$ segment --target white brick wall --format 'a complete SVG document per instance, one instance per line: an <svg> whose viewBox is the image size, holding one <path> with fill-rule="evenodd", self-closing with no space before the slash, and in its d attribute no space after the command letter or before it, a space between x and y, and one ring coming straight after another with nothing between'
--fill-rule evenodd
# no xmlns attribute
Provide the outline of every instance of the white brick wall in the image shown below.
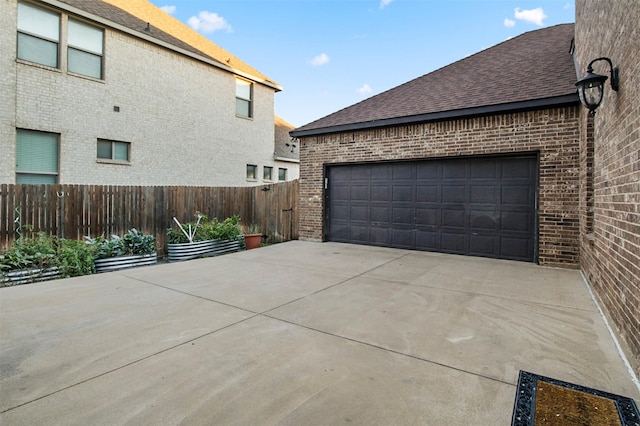
<svg viewBox="0 0 640 426"><path fill-rule="evenodd" d="M3 93L14 93L15 105L3 101L0 110L2 142L2 159L0 165L0 183L13 183L15 178L15 127L61 133L59 182L73 184L242 186L263 183L246 181L246 163L258 164L261 179L263 165L273 166L276 174L278 166L273 158L274 140L274 89L254 84L254 119L243 119L235 116L235 79L232 74L124 34L109 29L105 30L105 59L104 82L67 74L63 51L62 70L54 70L16 60L15 48L16 32L16 0L1 0L0 37L3 53L0 61ZM98 138L131 142L131 165L104 164L96 162L96 142ZM114 112L114 106L118 106L121 112Z"/></svg>

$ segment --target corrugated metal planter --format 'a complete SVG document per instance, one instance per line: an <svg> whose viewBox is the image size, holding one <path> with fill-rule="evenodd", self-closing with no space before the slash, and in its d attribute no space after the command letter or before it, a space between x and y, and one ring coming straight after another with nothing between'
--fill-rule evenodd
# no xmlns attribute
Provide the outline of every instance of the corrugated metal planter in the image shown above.
<svg viewBox="0 0 640 426"><path fill-rule="evenodd" d="M157 264L157 253L152 254L142 255L134 255L120 256L108 258L96 259L94 262L96 268L96 272L106 272L140 266Z"/></svg>
<svg viewBox="0 0 640 426"><path fill-rule="evenodd" d="M189 243L167 244L167 260L171 262L188 260L203 257L213 256L238 251L240 250L240 240L208 240L199 242Z"/></svg>
<svg viewBox="0 0 640 426"><path fill-rule="evenodd" d="M25 284L55 279L60 277L60 273L57 267L50 267L52 268L18 270L3 272L0 276L0 287L4 287Z"/></svg>

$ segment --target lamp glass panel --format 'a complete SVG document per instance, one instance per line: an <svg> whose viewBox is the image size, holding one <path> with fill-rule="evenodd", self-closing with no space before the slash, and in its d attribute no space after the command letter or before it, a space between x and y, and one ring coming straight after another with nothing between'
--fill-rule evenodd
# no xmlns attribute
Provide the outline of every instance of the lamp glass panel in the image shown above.
<svg viewBox="0 0 640 426"><path fill-rule="evenodd" d="M587 83L580 92L583 102L588 106L595 106L599 105L602 99L603 95L603 87L602 83Z"/></svg>

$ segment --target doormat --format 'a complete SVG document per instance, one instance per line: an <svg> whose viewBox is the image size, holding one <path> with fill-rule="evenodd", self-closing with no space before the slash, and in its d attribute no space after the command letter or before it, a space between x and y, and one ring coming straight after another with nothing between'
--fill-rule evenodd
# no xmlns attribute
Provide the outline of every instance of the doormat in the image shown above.
<svg viewBox="0 0 640 426"><path fill-rule="evenodd" d="M640 415L633 399L535 374L520 370L512 420L512 426L578 425L583 426L640 426Z"/></svg>

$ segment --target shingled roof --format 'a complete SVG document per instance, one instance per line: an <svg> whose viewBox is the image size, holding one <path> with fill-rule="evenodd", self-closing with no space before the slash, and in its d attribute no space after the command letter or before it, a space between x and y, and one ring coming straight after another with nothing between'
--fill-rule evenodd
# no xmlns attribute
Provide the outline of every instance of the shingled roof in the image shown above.
<svg viewBox="0 0 640 426"><path fill-rule="evenodd" d="M579 103L575 85L576 73L572 56L570 52L574 31L574 24L563 24L525 33L468 57L296 129L291 135L297 137L414 123L567 104Z"/></svg>
<svg viewBox="0 0 640 426"><path fill-rule="evenodd" d="M72 7L69 12L79 11L85 12L118 25L135 35L152 41L157 40L165 44L209 60L218 67L267 85L279 91L281 87L277 83L239 59L227 51L146 0L58 0Z"/></svg>

